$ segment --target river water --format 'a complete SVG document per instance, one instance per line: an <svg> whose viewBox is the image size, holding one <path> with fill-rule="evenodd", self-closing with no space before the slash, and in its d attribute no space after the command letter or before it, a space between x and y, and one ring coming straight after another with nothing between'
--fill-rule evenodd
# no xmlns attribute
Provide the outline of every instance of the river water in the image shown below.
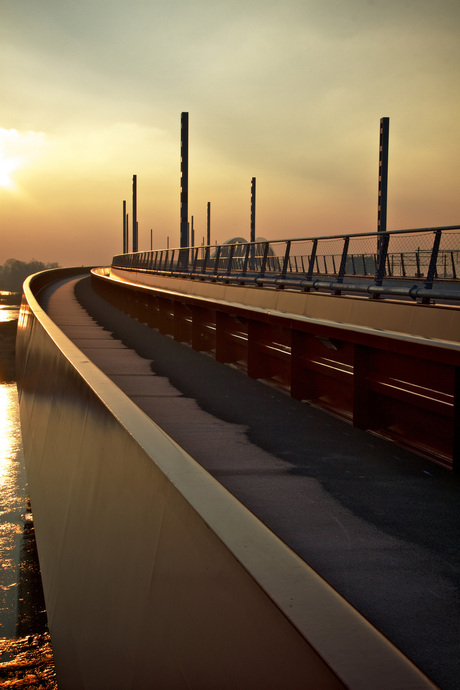
<svg viewBox="0 0 460 690"><path fill-rule="evenodd" d="M0 687L57 689L49 635L34 533L33 518L28 499L28 492L22 445L17 388L15 381L0 381ZM17 319L18 309L4 304L0 292L0 327L7 322ZM0 356L6 356L3 350Z"/></svg>

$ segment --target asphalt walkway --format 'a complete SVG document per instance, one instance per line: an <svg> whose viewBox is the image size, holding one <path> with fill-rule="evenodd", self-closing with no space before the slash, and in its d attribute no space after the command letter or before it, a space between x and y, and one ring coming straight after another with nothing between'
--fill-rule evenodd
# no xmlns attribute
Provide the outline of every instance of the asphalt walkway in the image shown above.
<svg viewBox="0 0 460 690"><path fill-rule="evenodd" d="M40 298L52 318L86 355L98 366L161 427L268 526L444 690L457 690L460 686L460 529L460 483L447 470L381 439L353 428L346 422L296 400L241 373L152 330L107 303L92 290L89 276L66 281Z"/></svg>

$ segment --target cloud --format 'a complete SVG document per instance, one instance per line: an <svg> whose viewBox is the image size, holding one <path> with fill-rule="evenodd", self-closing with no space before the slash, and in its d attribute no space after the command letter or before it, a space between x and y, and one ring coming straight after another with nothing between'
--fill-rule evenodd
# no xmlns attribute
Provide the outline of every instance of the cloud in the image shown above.
<svg viewBox="0 0 460 690"><path fill-rule="evenodd" d="M324 230L348 213L350 225L374 223L377 177L379 119L390 116L390 197L395 200L394 224L414 218L455 217L458 196L449 181L458 178L460 93L457 88L460 68L459 41L460 3L450 0L388 0L384 3L371 0L198 0L107 0L72 2L68 0L3 1L0 46L2 65L2 127L46 133L35 157L17 178L31 199L46 199L63 213L66 206L82 204L81 215L107 214L107 232L117 216L119 200L129 195L131 175L137 172L141 190L153 190L144 204L146 223L162 223L168 232L177 225L180 111L190 112L191 209L198 215L211 198L225 234L240 234L234 224L247 222L247 189L252 175L258 177L260 216L273 224L273 233L283 223L301 233L308 216ZM437 190L428 215L426 200L429 188ZM232 232L225 233L225 213ZM20 220L20 208L11 217Z"/></svg>

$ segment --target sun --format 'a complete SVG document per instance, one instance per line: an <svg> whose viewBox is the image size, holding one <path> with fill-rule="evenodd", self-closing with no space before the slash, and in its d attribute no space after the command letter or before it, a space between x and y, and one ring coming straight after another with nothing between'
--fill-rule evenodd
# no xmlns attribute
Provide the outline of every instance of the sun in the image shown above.
<svg viewBox="0 0 460 690"><path fill-rule="evenodd" d="M43 152L43 148L45 141L45 137L44 133L29 130L22 132L15 129L8 129L0 128L0 189L20 192L17 180L19 173L32 165Z"/></svg>
<svg viewBox="0 0 460 690"><path fill-rule="evenodd" d="M14 129L6 129L0 128L0 188L8 190L15 190L16 186L14 178L14 173L23 166L23 156L22 145L23 139L18 131Z"/></svg>
<svg viewBox="0 0 460 690"><path fill-rule="evenodd" d="M15 184L12 175L20 166L20 159L16 157L5 157L0 151L0 187L6 189L15 189Z"/></svg>

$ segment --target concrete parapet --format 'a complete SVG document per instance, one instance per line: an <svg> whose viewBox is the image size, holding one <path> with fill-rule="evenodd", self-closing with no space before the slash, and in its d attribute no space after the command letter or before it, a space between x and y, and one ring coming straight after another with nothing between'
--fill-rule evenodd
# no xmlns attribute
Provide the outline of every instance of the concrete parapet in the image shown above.
<svg viewBox="0 0 460 690"><path fill-rule="evenodd" d="M111 268L107 276L122 281L126 284L131 283L190 296L237 304L242 306L273 311L299 318L316 319L333 322L338 325L392 332L409 336L456 344L460 343L460 307L456 305L432 305L392 299L373 300L368 297L344 295L328 295L312 292L303 292L246 286L228 285L222 282L207 282L152 274L144 272Z"/></svg>

